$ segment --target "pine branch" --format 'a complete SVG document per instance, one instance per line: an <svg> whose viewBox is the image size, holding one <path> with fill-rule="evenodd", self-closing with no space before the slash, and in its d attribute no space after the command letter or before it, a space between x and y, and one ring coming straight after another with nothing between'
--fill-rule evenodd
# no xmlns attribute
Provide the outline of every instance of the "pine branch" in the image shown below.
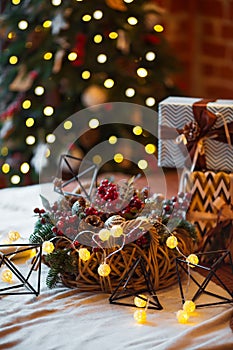
<svg viewBox="0 0 233 350"><path fill-rule="evenodd" d="M48 272L46 279L46 285L51 289L55 287L59 281L59 273L60 271L54 268L51 268Z"/></svg>
<svg viewBox="0 0 233 350"><path fill-rule="evenodd" d="M65 249L65 250L58 249L45 256L45 261L50 267L50 269L46 280L46 284L47 284L49 288L53 288L59 281L60 274L69 273L71 274L76 272L77 269L77 265L75 256L69 254L69 250Z"/></svg>
<svg viewBox="0 0 233 350"><path fill-rule="evenodd" d="M40 220L38 220L34 228L34 232L30 235L29 240L32 243L42 243L45 241L49 240L54 237L55 237L55 235L52 230L53 224L49 223L43 224L40 223Z"/></svg>

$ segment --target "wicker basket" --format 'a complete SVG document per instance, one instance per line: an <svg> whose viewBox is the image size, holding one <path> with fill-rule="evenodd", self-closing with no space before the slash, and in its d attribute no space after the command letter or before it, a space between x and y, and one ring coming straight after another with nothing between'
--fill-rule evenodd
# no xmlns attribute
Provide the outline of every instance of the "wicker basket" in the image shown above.
<svg viewBox="0 0 233 350"><path fill-rule="evenodd" d="M111 255L107 262L111 268L111 272L109 276L105 277L100 277L97 271L99 265L103 262L104 258L118 248L100 250L91 253L90 259L85 262L79 258L75 249L70 253L75 255L77 266L77 274L63 274L60 276L63 284L68 287L72 288L76 288L80 291L85 291L96 292L100 291L110 293L115 289L133 264L139 257L142 257L147 271L149 273L153 286L156 290L173 285L177 280L175 257L179 254L177 250L168 248L165 243L162 246L159 242L159 236L156 228L152 227L149 232L150 238L150 243L145 249L134 243L126 244L123 249ZM184 229L176 229L176 234L179 244L179 250L185 255L189 255L193 249L194 242L189 233ZM139 266L137 267L130 281L128 286L138 290L145 288L145 280ZM57 240L55 245L55 249L65 249L70 244L62 237ZM81 245L79 248L85 247Z"/></svg>

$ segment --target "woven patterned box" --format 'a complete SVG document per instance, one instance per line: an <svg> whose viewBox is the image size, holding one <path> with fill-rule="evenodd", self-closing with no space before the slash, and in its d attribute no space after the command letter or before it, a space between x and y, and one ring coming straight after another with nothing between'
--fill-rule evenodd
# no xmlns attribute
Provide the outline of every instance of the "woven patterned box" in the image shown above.
<svg viewBox="0 0 233 350"><path fill-rule="evenodd" d="M192 193L192 198L187 215L187 219L195 225L199 234L200 238L202 238L206 236L210 230L217 226L221 221L222 225L230 223L233 219L233 212L232 208L233 202L233 174L229 174L224 172L216 172L208 171L204 172L198 171L192 172L184 172L181 182L181 190Z"/></svg>
<svg viewBox="0 0 233 350"><path fill-rule="evenodd" d="M170 167L183 168L187 161L187 157L188 153L184 154L183 149L187 147L192 162L197 157L195 170L205 170L224 171L233 172L233 100L220 100L212 101L195 98L177 97L168 97L159 104L159 131L158 160L159 166Z"/></svg>

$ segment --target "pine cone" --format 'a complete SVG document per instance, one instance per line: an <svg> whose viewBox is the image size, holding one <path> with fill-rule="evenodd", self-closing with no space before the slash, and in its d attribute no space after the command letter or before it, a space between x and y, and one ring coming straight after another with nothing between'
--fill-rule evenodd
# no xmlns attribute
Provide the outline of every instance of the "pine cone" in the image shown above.
<svg viewBox="0 0 233 350"><path fill-rule="evenodd" d="M99 216L95 215L88 215L84 220L85 223L91 225L95 227L102 228L104 225L104 223Z"/></svg>

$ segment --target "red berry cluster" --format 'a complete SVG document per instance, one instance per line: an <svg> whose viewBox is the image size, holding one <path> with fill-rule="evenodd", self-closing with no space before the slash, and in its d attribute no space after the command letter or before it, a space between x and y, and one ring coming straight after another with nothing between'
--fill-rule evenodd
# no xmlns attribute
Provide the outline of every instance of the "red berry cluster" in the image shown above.
<svg viewBox="0 0 233 350"><path fill-rule="evenodd" d="M163 204L163 214L167 216L171 216L176 217L182 216L182 212L186 212L188 208L191 199L191 195L192 194L188 193L179 192L177 196L173 196L170 200L165 200Z"/></svg>
<svg viewBox="0 0 233 350"><path fill-rule="evenodd" d="M43 215L45 212L46 211L42 208L43 209L35 208L34 211L34 213L39 214L40 217L42 213Z"/></svg>
<svg viewBox="0 0 233 350"><path fill-rule="evenodd" d="M34 209L34 213L39 215L41 224L45 224L46 222L46 220L43 216L44 213L45 215L45 211L42 207L42 209L36 208Z"/></svg>
<svg viewBox="0 0 233 350"><path fill-rule="evenodd" d="M53 232L57 235L63 235L63 234L69 237L77 235L77 231L79 223L79 218L76 214L72 216L72 211L66 211L60 210L56 202L51 209L52 215L56 224L52 229Z"/></svg>
<svg viewBox="0 0 233 350"><path fill-rule="evenodd" d="M107 179L105 179L101 181L100 185L97 190L97 194L102 200L107 201L113 201L117 199L119 194L118 195L117 186L111 182Z"/></svg>
<svg viewBox="0 0 233 350"><path fill-rule="evenodd" d="M120 215L121 215L127 219L130 219L134 217L144 206L144 202L135 194L132 198L128 204L120 213Z"/></svg>
<svg viewBox="0 0 233 350"><path fill-rule="evenodd" d="M90 207L86 207L84 211L84 212L87 216L90 215L99 215L99 212L95 207L91 206Z"/></svg>

